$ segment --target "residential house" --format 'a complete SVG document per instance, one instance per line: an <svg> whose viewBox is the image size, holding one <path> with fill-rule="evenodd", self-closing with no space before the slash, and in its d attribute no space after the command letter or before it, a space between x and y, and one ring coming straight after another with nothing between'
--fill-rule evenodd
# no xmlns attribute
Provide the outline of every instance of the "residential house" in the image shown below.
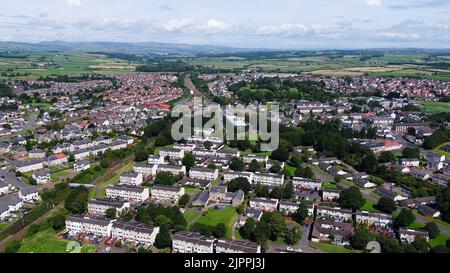
<svg viewBox="0 0 450 273"><path fill-rule="evenodd" d="M149 193L149 189L148 188L140 187L125 185L111 185L106 188L106 197L112 199L119 199L132 202L133 203L142 203L147 200L148 200L150 195Z"/></svg>
<svg viewBox="0 0 450 273"><path fill-rule="evenodd" d="M32 178L36 180L38 184L43 184L47 183L51 181L51 177L50 176L51 172L49 170L45 169L40 169L42 170L37 170L32 173Z"/></svg>
<svg viewBox="0 0 450 273"><path fill-rule="evenodd" d="M137 244L141 244L146 246L150 246L154 244L156 237L159 232L160 228L158 227L152 227L146 226L140 223L134 222L121 222L117 221L112 224L111 232L111 236L115 239L124 242L129 242Z"/></svg>
<svg viewBox="0 0 450 273"><path fill-rule="evenodd" d="M185 190L184 187L163 186L159 185L154 185L151 191L151 199L156 202L159 203L164 203L177 204L180 198L185 194Z"/></svg>
<svg viewBox="0 0 450 273"><path fill-rule="evenodd" d="M419 236L427 240L428 242L429 238L429 235L427 231L422 231L410 229L402 228L400 228L399 231L399 238L401 242L410 244L414 242L417 236L418 237Z"/></svg>
<svg viewBox="0 0 450 273"><path fill-rule="evenodd" d="M292 180L293 186L296 188L301 189L316 190L320 190L322 186L322 183L320 179L311 179L299 177L293 177Z"/></svg>
<svg viewBox="0 0 450 273"><path fill-rule="evenodd" d="M250 200L249 207L255 209L259 209L268 212L272 212L277 210L278 208L279 201L276 199L274 199L264 198L255 197Z"/></svg>
<svg viewBox="0 0 450 273"><path fill-rule="evenodd" d="M100 237L108 237L111 235L112 225L114 221L98 218L87 217L80 215L72 215L67 218L65 222L66 226L66 230L70 236L76 236L81 234L92 235Z"/></svg>
<svg viewBox="0 0 450 273"><path fill-rule="evenodd" d="M143 177L142 173L136 173L132 172L134 173L122 173L120 176L120 184L124 185L133 186L140 186L143 182Z"/></svg>
<svg viewBox="0 0 450 273"><path fill-rule="evenodd" d="M342 209L338 207L331 207L323 206L319 205L317 208L317 217L320 218L332 219L336 221L348 221L352 220L352 210Z"/></svg>
<svg viewBox="0 0 450 273"><path fill-rule="evenodd" d="M214 246L215 240L213 237L209 237L203 236L193 232L180 231L175 233L172 237L172 251L175 253L214 253Z"/></svg>
<svg viewBox="0 0 450 273"><path fill-rule="evenodd" d="M217 179L218 177L218 171L217 169L201 168L191 168L189 172L189 177L196 179L207 180L212 181Z"/></svg>
<svg viewBox="0 0 450 273"><path fill-rule="evenodd" d="M350 238L353 234L352 228L352 224L348 223L324 219L316 219L312 232L311 241L316 242L324 242L342 246L350 244Z"/></svg>
<svg viewBox="0 0 450 273"><path fill-rule="evenodd" d="M123 210L131 208L130 207L130 202L126 201L122 201L110 199L93 199L88 202L88 213L92 215L95 215L104 216L107 210L110 209L115 209L118 214L122 212Z"/></svg>

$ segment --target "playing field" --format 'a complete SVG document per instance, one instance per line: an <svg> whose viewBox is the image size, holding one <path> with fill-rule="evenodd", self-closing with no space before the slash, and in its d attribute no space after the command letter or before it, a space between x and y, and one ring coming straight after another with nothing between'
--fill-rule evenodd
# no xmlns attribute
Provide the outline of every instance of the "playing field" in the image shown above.
<svg viewBox="0 0 450 273"><path fill-rule="evenodd" d="M424 102L421 102L422 107L422 111L426 113L432 114L444 112L450 113L450 103L440 102L426 101L422 101Z"/></svg>
<svg viewBox="0 0 450 273"><path fill-rule="evenodd" d="M212 226L216 226L217 224L221 223L225 224L226 228L226 237L227 239L231 239L231 230L233 225L237 220L239 218L239 214L236 212L236 208L232 207L226 207L223 209L209 209L207 215L201 217L197 222L203 224Z"/></svg>

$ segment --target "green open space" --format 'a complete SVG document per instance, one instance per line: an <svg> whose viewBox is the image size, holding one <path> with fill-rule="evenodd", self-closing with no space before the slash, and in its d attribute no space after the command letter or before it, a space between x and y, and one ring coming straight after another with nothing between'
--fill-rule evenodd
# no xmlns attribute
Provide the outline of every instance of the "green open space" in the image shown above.
<svg viewBox="0 0 450 273"><path fill-rule="evenodd" d="M208 209L208 211L207 215L201 217L196 223L200 223L206 225L215 226L220 223L223 223L226 227L226 237L227 239L231 239L231 230L233 225L237 220L239 218L239 214L236 212L236 208L232 207L226 207L222 209Z"/></svg>
<svg viewBox="0 0 450 273"><path fill-rule="evenodd" d="M346 247L331 244L314 242L311 242L310 245L312 247L320 250L327 253L355 253L355 251L345 248Z"/></svg>

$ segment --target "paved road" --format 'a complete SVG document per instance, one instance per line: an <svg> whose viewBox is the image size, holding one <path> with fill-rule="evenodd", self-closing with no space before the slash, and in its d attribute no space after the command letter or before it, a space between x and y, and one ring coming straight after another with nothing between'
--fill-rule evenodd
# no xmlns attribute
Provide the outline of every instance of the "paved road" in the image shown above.
<svg viewBox="0 0 450 273"><path fill-rule="evenodd" d="M236 235L235 237L236 233L236 228L239 221L238 219L233 225L231 231L232 240L236 240Z"/></svg>
<svg viewBox="0 0 450 273"><path fill-rule="evenodd" d="M202 97L205 102L209 103L213 102L210 99L205 96L202 92L198 91L196 87L192 81L190 77L190 75L186 75L188 76L185 76L185 80L184 83L187 88L193 92L195 98L196 97ZM191 104L193 103L192 101Z"/></svg>

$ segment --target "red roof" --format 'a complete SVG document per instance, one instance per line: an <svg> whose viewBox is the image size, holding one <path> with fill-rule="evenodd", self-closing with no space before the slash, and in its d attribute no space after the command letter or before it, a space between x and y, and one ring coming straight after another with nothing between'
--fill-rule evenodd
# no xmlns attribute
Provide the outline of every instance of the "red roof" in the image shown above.
<svg viewBox="0 0 450 273"><path fill-rule="evenodd" d="M58 154L56 154L55 157L59 159L67 157L66 156L66 155L62 153Z"/></svg>
<svg viewBox="0 0 450 273"><path fill-rule="evenodd" d="M385 140L384 142L384 146L390 147L395 146L399 146L400 144L398 142L390 140Z"/></svg>
<svg viewBox="0 0 450 273"><path fill-rule="evenodd" d="M144 104L145 107L154 108L158 108L166 110L170 110L171 108L171 106L166 104L167 103L157 102L148 102Z"/></svg>

